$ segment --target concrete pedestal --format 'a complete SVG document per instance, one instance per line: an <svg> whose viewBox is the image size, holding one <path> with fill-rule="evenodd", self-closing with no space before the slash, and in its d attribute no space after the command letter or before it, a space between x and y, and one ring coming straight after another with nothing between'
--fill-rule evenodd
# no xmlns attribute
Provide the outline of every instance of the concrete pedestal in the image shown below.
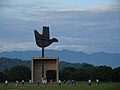
<svg viewBox="0 0 120 90"><path fill-rule="evenodd" d="M32 58L32 66L31 70L32 68L31 73L32 83L37 83L39 79L40 84L41 82L42 84L42 65L44 62L44 68L43 71L44 69L43 75L44 73L44 78L48 78L46 76L46 72L49 70L56 70L56 80L59 80L59 72L58 68L59 58L55 57L43 57L45 58L39 57L36 57Z"/></svg>

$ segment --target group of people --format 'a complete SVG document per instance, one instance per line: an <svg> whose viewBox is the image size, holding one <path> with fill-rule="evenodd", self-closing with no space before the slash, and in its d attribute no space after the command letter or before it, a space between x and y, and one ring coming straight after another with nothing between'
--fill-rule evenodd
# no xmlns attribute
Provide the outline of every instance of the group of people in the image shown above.
<svg viewBox="0 0 120 90"><path fill-rule="evenodd" d="M72 84L72 85L76 86L76 80L72 79L74 80L68 80L68 84ZM43 85L47 85L47 83L48 83L46 78L42 78L42 83ZM62 82L59 78L58 82L57 79L55 83L59 85L61 87ZM51 84L53 84L53 80L51 78L49 81L49 84L53 85ZM40 82L39 78L37 82L37 83L39 87ZM65 85L67 81L65 80L63 82Z"/></svg>
<svg viewBox="0 0 120 90"><path fill-rule="evenodd" d="M47 79L46 78L42 78L42 84L46 86L47 86ZM49 82L52 86L53 83L53 80L51 78ZM61 85L61 80L57 80L59 81L55 81L59 84L60 87ZM40 81L39 78L37 82L38 86L40 85Z"/></svg>
<svg viewBox="0 0 120 90"><path fill-rule="evenodd" d="M48 79L44 78L42 80L43 85L47 85L47 80Z"/></svg>
<svg viewBox="0 0 120 90"><path fill-rule="evenodd" d="M47 85L47 79L46 78L42 78L42 83L43 85ZM38 86L40 85L40 81L39 78L37 82Z"/></svg>
<svg viewBox="0 0 120 90"><path fill-rule="evenodd" d="M89 86L91 86L92 82L92 80L90 78L88 81ZM99 81L100 80L96 79L96 85L99 85Z"/></svg>
<svg viewBox="0 0 120 90"><path fill-rule="evenodd" d="M68 84L72 84L72 85L76 86L76 80L72 79L73 80L68 80Z"/></svg>
<svg viewBox="0 0 120 90"><path fill-rule="evenodd" d="M15 83L16 87L19 85L19 81L17 79L16 81L16 85ZM5 85L8 86L8 80L5 80ZM23 79L21 82L23 86L25 82L24 81ZM29 79L29 83L32 83L31 79L30 81Z"/></svg>
<svg viewBox="0 0 120 90"><path fill-rule="evenodd" d="M76 86L76 80L68 80L68 84L70 84L70 83L75 86ZM42 78L42 83L43 85L47 85L47 79L46 78ZM90 78L88 81L89 86L93 85L92 84L92 80ZM99 85L99 79L96 79L96 85ZM61 80L58 80L57 82L59 85L60 87L61 85ZM6 80L5 83L6 86L8 86L8 80ZM19 82L19 81L16 81L16 86L18 86ZM54 83L53 82L51 78L50 80L50 84ZM38 83L37 83L39 87L40 82L38 78ZM20 81L23 83L21 84L24 85L24 80ZM66 81L66 80L64 80L63 82L65 85ZM31 79L30 81L29 79L29 83L32 83Z"/></svg>

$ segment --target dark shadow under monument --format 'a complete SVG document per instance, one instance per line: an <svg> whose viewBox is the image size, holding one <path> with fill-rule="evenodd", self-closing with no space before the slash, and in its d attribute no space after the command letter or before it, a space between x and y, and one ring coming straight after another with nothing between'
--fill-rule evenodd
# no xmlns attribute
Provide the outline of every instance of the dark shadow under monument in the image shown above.
<svg viewBox="0 0 120 90"><path fill-rule="evenodd" d="M38 47L42 48L42 57L36 57L32 58L32 82L35 83L36 83L39 78L40 82L42 82L42 78L47 78L46 72L49 70L55 70L56 72L56 80L60 79L59 78L58 71L58 66L59 58L57 57L44 57L44 48L47 47L54 42L58 42L59 41L55 38L50 39L49 31L49 27L43 26L43 30L42 34L38 33L38 31L36 30L34 30L35 37L36 43Z"/></svg>

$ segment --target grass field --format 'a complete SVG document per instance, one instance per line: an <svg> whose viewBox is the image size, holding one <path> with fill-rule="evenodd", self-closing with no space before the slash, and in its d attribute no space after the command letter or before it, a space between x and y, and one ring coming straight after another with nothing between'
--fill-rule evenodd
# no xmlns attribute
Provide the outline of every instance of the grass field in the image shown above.
<svg viewBox="0 0 120 90"><path fill-rule="evenodd" d="M15 83L11 83L7 86L5 86L2 82L0 85L0 90L120 90L120 82L118 83L111 83L113 82L107 83L101 83L100 85L92 84L92 86L87 86L89 85L85 82L79 82L79 84L78 82L76 86L75 86L67 84L62 84L61 88L60 86L59 88L58 84L51 84L53 85L48 84L46 87L41 84L39 85L41 86L37 86L37 84L27 84L23 85L19 84L18 88L17 86L16 88Z"/></svg>

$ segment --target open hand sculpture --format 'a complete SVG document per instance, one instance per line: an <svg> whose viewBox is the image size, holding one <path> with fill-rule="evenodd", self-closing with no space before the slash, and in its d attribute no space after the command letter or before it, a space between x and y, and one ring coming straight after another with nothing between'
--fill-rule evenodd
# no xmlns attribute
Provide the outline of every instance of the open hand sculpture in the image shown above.
<svg viewBox="0 0 120 90"><path fill-rule="evenodd" d="M49 31L49 27L43 26L43 30L42 34L38 33L38 31L36 30L34 30L35 37L36 43L38 47L42 48L42 57L44 57L44 48L48 46L54 42L58 42L59 41L55 38L50 39Z"/></svg>

